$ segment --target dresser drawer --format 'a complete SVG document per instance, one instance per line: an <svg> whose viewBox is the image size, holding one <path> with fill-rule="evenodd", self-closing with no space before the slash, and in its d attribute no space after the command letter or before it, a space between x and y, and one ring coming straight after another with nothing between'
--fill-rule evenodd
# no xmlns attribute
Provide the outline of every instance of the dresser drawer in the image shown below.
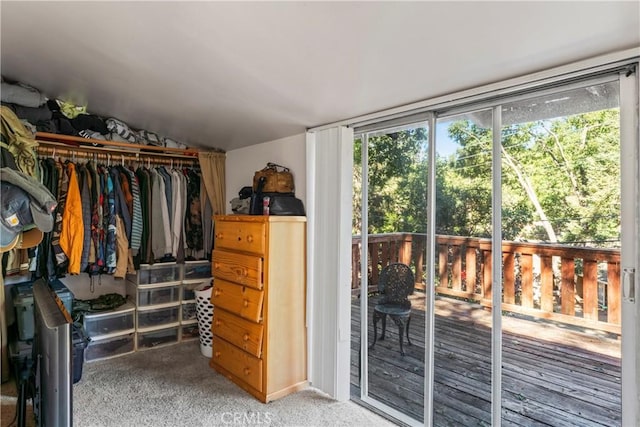
<svg viewBox="0 0 640 427"><path fill-rule="evenodd" d="M213 333L256 357L261 357L262 349L263 325L251 322L220 309L215 309L213 319Z"/></svg>
<svg viewBox="0 0 640 427"><path fill-rule="evenodd" d="M261 257L219 250L213 250L213 274L216 279L223 279L258 289L262 289L263 285L262 280L262 271L263 261Z"/></svg>
<svg viewBox="0 0 640 427"><path fill-rule="evenodd" d="M261 359L256 358L218 337L214 336L212 345L213 357L214 362L222 367L241 380L257 390L262 391L263 384L262 379L262 373L263 363Z"/></svg>
<svg viewBox="0 0 640 427"><path fill-rule="evenodd" d="M219 307L237 315L255 322L259 322L262 316L263 292L246 286L239 285L220 279L214 278L214 286L212 291L211 302L214 307Z"/></svg>
<svg viewBox="0 0 640 427"><path fill-rule="evenodd" d="M234 250L253 253L260 255L264 254L266 246L265 241L265 223L259 223L230 221L218 220L215 225L215 248L220 249L224 248Z"/></svg>

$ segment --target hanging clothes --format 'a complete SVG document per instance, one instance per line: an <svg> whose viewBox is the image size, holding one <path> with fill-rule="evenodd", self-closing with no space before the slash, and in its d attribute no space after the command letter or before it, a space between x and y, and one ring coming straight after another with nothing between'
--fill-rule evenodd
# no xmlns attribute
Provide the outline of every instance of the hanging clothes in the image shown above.
<svg viewBox="0 0 640 427"><path fill-rule="evenodd" d="M116 267L113 276L116 278L124 278L128 267L128 249L129 244L127 238L123 220L119 215L115 215L116 225Z"/></svg>
<svg viewBox="0 0 640 427"><path fill-rule="evenodd" d="M36 278L45 277L54 277L55 273L55 257L52 245L54 230L50 232L44 233L42 241L38 247L38 253L36 269ZM43 179L43 183L51 192L56 197L56 201L60 199L58 186L59 180L58 171L55 160L50 158L40 160L40 167ZM56 218L55 211L54 213L54 221Z"/></svg>
<svg viewBox="0 0 640 427"><path fill-rule="evenodd" d="M123 189L124 188L120 178L120 172L116 166L109 169L109 173L113 182L114 195L115 199L115 214L119 216L123 221L125 229L125 235L129 238L131 231L131 218Z"/></svg>
<svg viewBox="0 0 640 427"><path fill-rule="evenodd" d="M89 174L93 183L90 194L91 198L91 223L90 232L91 230L90 263L87 272L92 275L101 273L104 267L104 253L101 241L104 235L102 231L102 206L101 201L103 181L103 177L99 175L96 168L92 162L88 162L86 166Z"/></svg>
<svg viewBox="0 0 640 427"><path fill-rule="evenodd" d="M106 271L109 275L114 273L117 265L116 240L117 227L116 218L116 199L113 181L108 169L104 168L102 172L106 183L106 194L104 210L104 227L106 231L105 246L105 257Z"/></svg>
<svg viewBox="0 0 640 427"><path fill-rule="evenodd" d="M173 199L172 180L170 175L164 166L161 166L156 169L162 177L164 181L165 189L165 195L167 200L168 214L168 218L170 225L172 222L172 213Z"/></svg>
<svg viewBox="0 0 640 427"><path fill-rule="evenodd" d="M127 168L124 169L129 176L130 187L132 196L132 225L130 246L134 255L137 255L141 242L143 225L139 183L138 179L133 171Z"/></svg>
<svg viewBox="0 0 640 427"><path fill-rule="evenodd" d="M67 196L65 204L65 208L62 217L62 228L60 236L60 247L69 259L68 272L71 274L79 274L83 247L84 232L84 228L82 216L82 206L80 196L80 192L74 164L70 162L66 165L68 179L69 179Z"/></svg>
<svg viewBox="0 0 640 427"><path fill-rule="evenodd" d="M139 167L135 173L139 183L141 216L142 220L142 226L139 253L137 259L133 260L138 264L151 262L151 223L150 219L151 211L151 190L149 173L143 167Z"/></svg>
<svg viewBox="0 0 640 427"><path fill-rule="evenodd" d="M172 256L177 258L180 245L180 240L182 236L183 223L185 206L183 202L184 196L183 198L182 185L180 176L180 172L174 169L175 170L171 170L172 194L172 200L171 219L172 223L171 227L172 235Z"/></svg>
<svg viewBox="0 0 640 427"><path fill-rule="evenodd" d="M211 260L211 252L213 244L213 221L212 223L213 210L209 198L206 193L206 189L204 184L204 180L201 179L201 183L200 196L202 211L203 239L203 253L200 259L206 259Z"/></svg>
<svg viewBox="0 0 640 427"><path fill-rule="evenodd" d="M80 265L80 271L82 272L86 271L89 264L91 237L91 204L89 188L89 179L88 172L85 166L81 164L76 165L82 210L83 232L83 242Z"/></svg>
<svg viewBox="0 0 640 427"><path fill-rule="evenodd" d="M84 272L91 275L110 274L123 279L128 272L134 272L140 264L201 258L206 255L203 251L202 235L207 213L200 205L202 183L198 171L192 168L177 169L150 164L138 166L135 170L124 164L109 166L90 160L86 162L57 161L52 158L37 159L42 181L59 200L53 232L46 233L41 246L36 249L39 257L33 258L37 276L51 278Z"/></svg>
<svg viewBox="0 0 640 427"><path fill-rule="evenodd" d="M186 243L191 252L202 250L203 246L203 237L200 195L200 179L196 172L192 169L187 169L187 207L185 223ZM195 259L191 254L185 259Z"/></svg>
<svg viewBox="0 0 640 427"><path fill-rule="evenodd" d="M160 231L161 228L167 229L167 224L165 224L164 219L167 215L163 215L163 202L164 204L164 210L166 210L166 198L164 192L164 185L162 177L154 169L150 169L149 171L152 183L151 198L152 201L151 230L153 230L151 238L152 240L152 259L160 259L167 253L166 249L168 244L164 231Z"/></svg>

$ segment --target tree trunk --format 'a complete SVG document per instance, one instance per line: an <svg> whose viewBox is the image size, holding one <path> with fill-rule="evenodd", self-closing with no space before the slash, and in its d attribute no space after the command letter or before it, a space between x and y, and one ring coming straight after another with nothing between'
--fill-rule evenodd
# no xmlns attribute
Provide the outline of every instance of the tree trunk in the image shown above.
<svg viewBox="0 0 640 427"><path fill-rule="evenodd" d="M509 153L505 150L504 146L501 146L501 151L504 157L506 164L513 169L517 176L519 182L525 191L529 199L533 205L548 236L550 242L554 243L557 242L557 237L554 230L545 213L539 201L536 193L527 176L523 172L521 168Z"/></svg>

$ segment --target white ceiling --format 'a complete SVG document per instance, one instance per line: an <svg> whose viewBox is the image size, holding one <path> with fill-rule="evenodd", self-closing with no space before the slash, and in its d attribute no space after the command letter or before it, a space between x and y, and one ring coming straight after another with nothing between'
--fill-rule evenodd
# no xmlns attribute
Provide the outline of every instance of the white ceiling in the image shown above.
<svg viewBox="0 0 640 427"><path fill-rule="evenodd" d="M147 129L198 147L216 147L229 150L297 134L308 128L545 69L605 53L640 46L640 3L636 1L618 2L308 2L1 2L1 75L38 87L47 95L86 104L91 113L120 118L135 128Z"/></svg>

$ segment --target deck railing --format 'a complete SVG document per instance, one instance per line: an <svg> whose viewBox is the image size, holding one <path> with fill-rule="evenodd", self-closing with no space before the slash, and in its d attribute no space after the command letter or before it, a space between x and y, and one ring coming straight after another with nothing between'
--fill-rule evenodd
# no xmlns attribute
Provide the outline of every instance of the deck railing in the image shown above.
<svg viewBox="0 0 640 427"><path fill-rule="evenodd" d="M618 249L602 249L578 247L565 245L502 241L502 310L620 334L621 313L620 298L620 253ZM492 305L492 252L490 239L436 235L436 264L434 273L435 289L438 295L462 298L480 303L489 309ZM410 265L416 276L416 288L425 290L426 235L414 233L388 233L368 236L368 292L377 292L378 277L383 267L393 262L401 262ZM352 236L352 293L359 294L361 279L360 255L361 245L360 236Z"/></svg>

